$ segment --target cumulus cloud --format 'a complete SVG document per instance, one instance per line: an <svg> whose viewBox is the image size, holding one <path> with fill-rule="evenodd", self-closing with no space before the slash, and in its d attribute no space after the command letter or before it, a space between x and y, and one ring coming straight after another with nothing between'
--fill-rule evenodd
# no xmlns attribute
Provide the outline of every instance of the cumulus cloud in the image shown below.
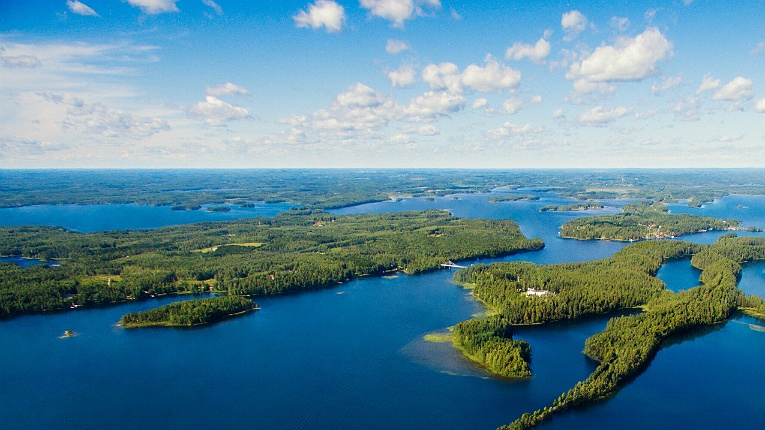
<svg viewBox="0 0 765 430"><path fill-rule="evenodd" d="M408 87L415 83L417 79L416 76L416 72L412 66L408 65L402 65L397 69L390 72L387 75L390 80L393 87L403 88Z"/></svg>
<svg viewBox="0 0 765 430"><path fill-rule="evenodd" d="M577 80L583 79L592 83L622 81L639 81L658 72L657 62L667 58L673 54L673 46L657 28L648 28L641 34L633 38L620 38L615 45L604 45L596 48L594 52L579 62L573 63L566 75L566 79Z"/></svg>
<svg viewBox="0 0 765 430"><path fill-rule="evenodd" d="M99 16L92 8L84 4L77 0L67 0L66 5L73 13L85 16Z"/></svg>
<svg viewBox="0 0 765 430"><path fill-rule="evenodd" d="M223 11L222 9L215 1L211 0L202 0L203 4L213 9L217 15L221 16L223 15Z"/></svg>
<svg viewBox="0 0 765 430"><path fill-rule="evenodd" d="M509 67L502 65L488 57L485 67L482 67L472 64L466 67L461 76L461 82L466 87L481 92L500 92L503 90L517 87L521 78L521 73Z"/></svg>
<svg viewBox="0 0 765 430"><path fill-rule="evenodd" d="M543 38L540 38L534 45L526 44L519 42L517 42L507 49L505 55L506 59L520 60L526 58L535 63L543 63L550 53L550 43Z"/></svg>
<svg viewBox="0 0 765 430"><path fill-rule="evenodd" d="M213 96L207 96L205 101L201 101L196 104L187 107L186 112L189 118L203 121L210 125L217 126L223 125L227 122L235 120L243 120L251 117L246 109L226 103Z"/></svg>
<svg viewBox="0 0 765 430"><path fill-rule="evenodd" d="M415 15L422 15L426 13L426 9L433 10L441 8L440 0L360 0L360 6L368 10L371 16L375 16L390 21L393 28L404 28L404 21L413 19Z"/></svg>
<svg viewBox="0 0 765 430"><path fill-rule="evenodd" d="M720 86L720 79L715 79L710 75L708 74L704 76L701 84L696 92L697 95L703 92L715 89Z"/></svg>
<svg viewBox="0 0 765 430"><path fill-rule="evenodd" d="M755 111L759 113L765 113L765 98L763 98L758 100L757 100L755 104Z"/></svg>
<svg viewBox="0 0 765 430"><path fill-rule="evenodd" d="M312 143L338 141L344 141L377 135L382 127L401 117L403 111L395 102L392 97L380 94L364 84L358 83L345 92L338 95L328 109L319 110L310 115L296 116L281 121L292 127L282 138L290 143Z"/></svg>
<svg viewBox="0 0 765 430"><path fill-rule="evenodd" d="M678 87L684 83L684 78L680 75L676 76L668 77L662 77L660 82L655 82L652 86L652 94L659 94L665 91Z"/></svg>
<svg viewBox="0 0 765 430"><path fill-rule="evenodd" d="M392 39L388 39L386 45L386 52L390 54L396 54L410 49L410 46L405 42L400 40Z"/></svg>
<svg viewBox="0 0 765 430"><path fill-rule="evenodd" d="M136 139L146 138L161 131L171 130L169 124L164 120L157 118L137 116L117 109L110 108L100 103L90 103L81 98L69 94L45 93L41 94L44 100L66 107L66 117L61 123L63 130L76 129L82 129L88 132L98 134L104 137L126 137Z"/></svg>
<svg viewBox="0 0 765 430"><path fill-rule="evenodd" d="M472 105L473 109L480 109L486 107L488 104L488 100L485 98L479 98L475 100L474 101Z"/></svg>
<svg viewBox="0 0 765 430"><path fill-rule="evenodd" d="M542 102L543 100L542 96L540 95L535 95L530 99L530 103L534 104L538 104Z"/></svg>
<svg viewBox="0 0 765 430"><path fill-rule="evenodd" d="M226 82L228 83L218 85L213 87L206 87L206 95L216 97L226 96L245 95L249 95L252 93L245 88L241 87L230 82Z"/></svg>
<svg viewBox="0 0 765 430"><path fill-rule="evenodd" d="M658 112L656 109L651 109L644 111L640 112L636 112L634 115L635 119L646 119L654 117Z"/></svg>
<svg viewBox="0 0 765 430"><path fill-rule="evenodd" d="M524 107L524 103L521 99L514 96L504 101L502 107L502 112L506 114L510 114L511 115L516 113Z"/></svg>
<svg viewBox="0 0 765 430"><path fill-rule="evenodd" d="M577 10L572 10L572 11L564 13L561 20L561 26L566 34L564 37L564 41L570 41L576 38L580 32L586 28L588 20L582 13Z"/></svg>
<svg viewBox="0 0 765 430"><path fill-rule="evenodd" d="M465 98L462 95L448 92L439 92L429 91L411 100L409 104L404 110L407 119L411 121L420 122L430 122L442 117L446 117L461 110L466 104Z"/></svg>
<svg viewBox="0 0 765 430"><path fill-rule="evenodd" d="M143 13L154 15L158 14L174 12L180 12L175 3L179 0L126 0L131 5L140 8Z"/></svg>
<svg viewBox="0 0 765 430"><path fill-rule="evenodd" d="M469 65L461 73L455 64L451 63L432 64L425 67L422 72L422 79L435 91L446 91L457 94L461 94L465 88L480 92L498 92L517 87L520 82L521 76L520 72L499 63L491 57L487 57L485 66L480 66L473 64Z"/></svg>
<svg viewBox="0 0 765 430"><path fill-rule="evenodd" d="M317 0L315 3L308 6L308 11L300 10L293 18L297 27L302 28L309 27L313 29L320 29L323 25L329 33L342 31L342 26L345 19L345 12L342 6L331 0Z"/></svg>
<svg viewBox="0 0 765 430"><path fill-rule="evenodd" d="M740 76L733 79L733 80L716 91L712 98L715 100L719 100L736 101L740 99L748 99L752 98L754 94L751 80Z"/></svg>
<svg viewBox="0 0 765 430"><path fill-rule="evenodd" d="M604 108L603 106L597 106L595 107L580 113L577 118L579 123L588 126L600 126L605 125L628 114L629 110L624 107L618 107L611 109Z"/></svg>
<svg viewBox="0 0 765 430"><path fill-rule="evenodd" d="M565 115L565 111L561 108L559 108L552 112L552 117L557 119L560 118L564 118L566 114Z"/></svg>

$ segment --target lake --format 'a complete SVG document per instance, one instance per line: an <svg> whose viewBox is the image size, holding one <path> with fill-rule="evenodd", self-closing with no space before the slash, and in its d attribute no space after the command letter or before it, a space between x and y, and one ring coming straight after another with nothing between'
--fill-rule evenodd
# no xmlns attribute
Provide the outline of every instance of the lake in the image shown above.
<svg viewBox="0 0 765 430"><path fill-rule="evenodd" d="M440 331L483 311L466 291L452 283L453 271L443 270L416 276L401 275L352 281L333 288L294 295L256 299L261 310L224 322L196 329L123 329L114 325L121 315L191 297L178 297L46 315L30 315L0 322L0 421L5 429L160 428L240 427L266 429L310 429L314 428L367 429L411 428L492 429L546 404L589 374L597 364L581 354L585 339L605 327L606 317L581 322L518 328L515 335L531 344L533 379L518 381L492 377L457 354L449 345L423 341L424 334ZM756 320L743 316L706 332L689 333L660 351L646 371L608 401L556 417L546 428L632 428L688 426L692 428L757 427L765 418L765 400L759 387L765 374L759 370L765 348L765 336ZM560 224L575 217L617 212L620 201L605 210L578 212L537 212L542 205L572 203L551 193L540 192L540 201L488 203L489 195L464 195L377 203L333 211L337 213L384 212L417 209L445 209L461 217L513 218L528 237L540 237L547 243L544 250L492 260L478 260L465 263L523 260L544 264L607 258L627 244L615 242L587 242L561 239L557 234ZM693 287L699 279L687 260L670 263L658 273L674 291ZM765 293L765 264L746 265L740 287L750 293ZM719 234L710 233L689 237L700 243L714 241ZM74 330L78 336L59 339L64 330ZM765 225L761 216L748 222Z"/></svg>

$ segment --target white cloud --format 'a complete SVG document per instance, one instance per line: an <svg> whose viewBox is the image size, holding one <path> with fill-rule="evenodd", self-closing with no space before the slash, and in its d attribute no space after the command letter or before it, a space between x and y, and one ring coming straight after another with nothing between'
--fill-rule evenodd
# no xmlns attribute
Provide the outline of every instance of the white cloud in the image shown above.
<svg viewBox="0 0 765 430"><path fill-rule="evenodd" d="M206 95L216 97L226 96L245 95L249 95L252 93L245 88L234 84L230 82L226 82L228 83L218 85L213 87L206 87Z"/></svg>
<svg viewBox="0 0 765 430"><path fill-rule="evenodd" d="M557 119L559 118L563 118L566 116L565 111L561 108L559 108L552 112L552 117Z"/></svg>
<svg viewBox="0 0 765 430"><path fill-rule="evenodd" d="M646 119L654 117L658 112L656 109L651 109L644 111L640 112L636 112L634 115L635 119Z"/></svg>
<svg viewBox="0 0 765 430"><path fill-rule="evenodd" d="M423 125L417 129L417 134L423 136L432 136L440 134L439 132L434 125L430 124L425 124L427 125Z"/></svg>
<svg viewBox="0 0 765 430"><path fill-rule="evenodd" d="M586 79L582 78L583 79L578 79L573 83L573 87L576 94L586 94L595 92L599 92L601 94L608 94L613 93L616 89L615 85L609 83L601 82L592 82Z"/></svg>
<svg viewBox="0 0 765 430"><path fill-rule="evenodd" d="M543 38L540 38L534 45L526 44L519 42L517 42L507 49L505 55L506 59L520 60L524 58L527 58L536 63L543 63L550 53L550 43Z"/></svg>
<svg viewBox="0 0 765 430"><path fill-rule="evenodd" d="M455 64L446 62L438 65L432 64L425 67L421 74L423 81L429 84L432 90L441 91L449 91L455 93L461 93L462 89L460 81L461 76L460 75L458 66Z"/></svg>
<svg viewBox="0 0 765 430"><path fill-rule="evenodd" d="M431 9L437 9L441 8L440 0L360 0L360 6L370 11L370 15L382 18L391 21L391 25L395 28L404 28L404 20L411 20L416 15L422 15L426 13L424 8Z"/></svg>
<svg viewBox="0 0 765 430"><path fill-rule="evenodd" d="M386 45L385 49L387 53L392 54L396 54L410 49L410 46L405 42L400 40L392 39L388 39Z"/></svg>
<svg viewBox="0 0 765 430"><path fill-rule="evenodd" d="M390 72L387 75L390 80L393 87L403 88L408 87L415 83L417 79L416 77L416 73L413 67L409 65L402 65L397 69Z"/></svg>
<svg viewBox="0 0 765 430"><path fill-rule="evenodd" d="M407 119L416 122L430 122L442 117L446 117L461 110L466 103L465 99L462 95L448 92L439 92L429 91L411 100L409 105L404 110Z"/></svg>
<svg viewBox="0 0 765 430"><path fill-rule="evenodd" d="M342 30L342 26L345 19L345 12L342 6L331 0L317 0L315 3L308 6L308 11L300 10L293 18L297 27L301 28L310 27L313 29L318 29L323 26L326 28L327 32L338 32Z"/></svg>
<svg viewBox="0 0 765 430"><path fill-rule="evenodd" d="M480 109L486 107L488 104L488 100L485 98L479 98L475 100L474 101L472 105L473 109Z"/></svg>
<svg viewBox="0 0 765 430"><path fill-rule="evenodd" d="M755 104L755 111L759 113L765 113L765 98L760 98L762 99L757 100Z"/></svg>
<svg viewBox="0 0 765 430"><path fill-rule="evenodd" d="M132 114L116 109L110 108L100 103L90 103L81 98L68 94L42 93L41 97L45 100L54 104L61 105L66 108L66 115L60 124L63 130L81 130L99 135L103 137L126 137L134 139L143 139L159 132L170 130L170 126L166 121L159 118L144 117Z"/></svg>
<svg viewBox="0 0 765 430"><path fill-rule="evenodd" d="M453 20L458 21L463 19L462 15L459 14L456 10L452 8L450 11L451 16Z"/></svg>
<svg viewBox="0 0 765 430"><path fill-rule="evenodd" d="M379 94L371 88L358 82L345 92L338 95L328 109L319 110L310 115L296 116L280 121L291 125L290 130L281 136L281 140L291 143L310 144L329 144L335 142L345 142L357 139L373 137L379 137L380 130L394 120L401 118L403 109L395 103L392 97Z"/></svg>
<svg viewBox="0 0 765 430"><path fill-rule="evenodd" d="M588 20L582 13L577 10L573 10L562 14L561 25L565 33L564 40L570 41L576 38L580 32L586 28Z"/></svg>
<svg viewBox="0 0 765 430"><path fill-rule="evenodd" d="M530 103L534 104L538 104L542 102L543 100L542 96L540 95L535 95L530 99Z"/></svg>
<svg viewBox="0 0 765 430"><path fill-rule="evenodd" d="M66 5L73 13L85 16L99 16L92 8L84 4L77 0L67 0Z"/></svg>
<svg viewBox="0 0 765 430"><path fill-rule="evenodd" d="M227 122L235 120L242 120L250 118L248 111L243 108L229 104L220 100L213 96L207 96L205 101L201 101L194 105L187 107L186 112L188 117L192 119L205 121L207 124L217 126L223 125Z"/></svg>
<svg viewBox="0 0 765 430"><path fill-rule="evenodd" d="M701 84L696 92L697 95L703 92L715 89L720 86L720 79L716 79L712 78L710 74L704 76Z"/></svg>
<svg viewBox="0 0 765 430"><path fill-rule="evenodd" d="M202 0L203 4L213 9L216 13L216 14L221 16L224 14L222 9L215 1L211 0Z"/></svg>
<svg viewBox="0 0 765 430"><path fill-rule="evenodd" d="M180 12L175 3L179 0L126 0L131 5L140 8L143 13L150 14L159 14L173 12Z"/></svg>
<svg viewBox="0 0 765 430"><path fill-rule="evenodd" d="M461 77L461 83L466 87L481 92L499 92L506 89L517 87L520 82L521 77L521 73L509 67L500 64L491 58L487 58L486 66L482 67L472 64L465 68Z"/></svg>
<svg viewBox="0 0 765 430"><path fill-rule="evenodd" d="M649 23L652 23L655 18L657 14L661 9L662 8L651 8L646 11L644 15L644 19Z"/></svg>
<svg viewBox="0 0 765 430"><path fill-rule="evenodd" d="M543 132L542 128L532 126L531 124L527 123L521 126L516 125L506 121L501 127L490 129L485 132L484 137L493 140L504 141L513 137L523 137L537 134Z"/></svg>
<svg viewBox="0 0 765 430"><path fill-rule="evenodd" d="M521 99L514 96L504 101L502 107L502 112L506 114L510 114L511 115L516 113L522 109L524 105L523 101Z"/></svg>
<svg viewBox="0 0 765 430"><path fill-rule="evenodd" d="M678 87L684 83L684 78L680 75L676 76L666 77L661 77L661 82L655 82L652 86L652 94L659 94L662 92Z"/></svg>
<svg viewBox="0 0 765 430"><path fill-rule="evenodd" d="M579 62L573 63L565 77L572 80L584 79L590 82L637 81L654 74L658 73L657 63L673 54L673 45L655 28L649 28L634 38L620 38L614 46L604 45L596 48L594 52Z"/></svg>
<svg viewBox="0 0 765 430"><path fill-rule="evenodd" d="M735 101L741 99L748 99L752 98L754 94L752 86L752 80L740 76L735 78L730 82L719 89L712 97L715 100L720 100Z"/></svg>
<svg viewBox="0 0 765 430"><path fill-rule="evenodd" d="M580 124L591 126L601 126L607 124L628 114L629 110L624 107L618 107L611 109L607 109L602 106L598 106L580 113L577 119Z"/></svg>

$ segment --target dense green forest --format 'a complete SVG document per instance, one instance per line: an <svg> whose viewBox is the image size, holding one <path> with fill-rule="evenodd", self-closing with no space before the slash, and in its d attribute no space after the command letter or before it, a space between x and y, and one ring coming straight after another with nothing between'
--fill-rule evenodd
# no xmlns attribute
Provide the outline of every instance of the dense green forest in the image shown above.
<svg viewBox="0 0 765 430"><path fill-rule="evenodd" d="M218 297L175 302L161 307L136 313L129 313L122 316L119 323L126 328L131 328L153 326L191 326L205 324L219 321L231 316L255 309L257 305L250 299L239 296L224 296Z"/></svg>
<svg viewBox="0 0 765 430"><path fill-rule="evenodd" d="M560 195L583 200L625 198L636 198L664 202L687 200L689 205L696 206L730 194L765 195L765 185L761 184L762 170L748 169L685 169L577 170L403 170L264 169L254 170L0 170L0 207L12 207L39 204L102 204L131 203L172 206L178 209L197 209L206 204L250 204L255 201L276 202L292 202L306 207L330 209L404 196L427 197L458 193L487 192L495 188L551 190Z"/></svg>
<svg viewBox="0 0 765 430"><path fill-rule="evenodd" d="M765 238L739 237L732 233L723 236L713 245L700 245L677 241L651 241L630 245L610 258L586 263L539 266L528 263L498 263L490 265L476 265L456 273L456 281L474 288L475 296L495 310L498 314L481 322L471 320L458 324L455 329L460 344L476 344L481 353L469 355L472 359L482 361L490 369L502 375L507 373L495 370L493 363L514 363L519 359L516 351L483 340L498 337L512 340L512 325L517 324L542 323L606 313L617 309L641 306L644 311L638 315L613 318L609 321L606 330L586 340L585 354L601 363L592 374L543 408L524 415L504 429L529 429L558 411L604 398L618 390L625 380L642 369L666 339L676 333L726 320L740 309L762 315L765 304L759 296L746 296L736 287L742 264L749 261L765 259ZM654 275L664 261L678 258L691 258L691 265L702 270L700 286L677 293L668 292ZM547 290L554 294L537 297L524 295L524 291L532 288ZM529 370L513 364L521 373ZM523 345L524 354L528 354L527 346Z"/></svg>
<svg viewBox="0 0 765 430"><path fill-rule="evenodd" d="M517 252L541 249L544 245L540 239L525 239L514 221L458 219L443 211L408 212L395 214L338 216L323 212L293 210L276 217L169 227L147 231L115 231L84 234L48 227L0 227L0 255L8 255L61 260L59 267L40 265L23 268L7 263L0 264L0 316L144 298L159 294L216 291L234 295L262 295L283 293L329 286L364 275L376 275L397 270L412 274L439 268L446 261L482 257L494 257Z"/></svg>
<svg viewBox="0 0 765 430"><path fill-rule="evenodd" d="M666 206L660 203L639 202L625 205L621 214L584 218L568 221L562 225L560 233L561 237L585 240L595 239L627 241L675 237L700 232L716 230L737 230L741 229L739 221L730 219L724 220L708 217L685 214L670 214Z"/></svg>

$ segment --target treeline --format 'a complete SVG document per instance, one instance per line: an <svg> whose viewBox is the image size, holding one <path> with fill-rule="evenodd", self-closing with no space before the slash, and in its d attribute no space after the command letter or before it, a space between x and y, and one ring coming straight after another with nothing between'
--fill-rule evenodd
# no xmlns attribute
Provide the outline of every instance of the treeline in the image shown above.
<svg viewBox="0 0 765 430"><path fill-rule="evenodd" d="M527 429L551 417L554 413L573 406L586 404L607 397L620 388L626 379L634 375L644 367L666 339L674 334L695 328L718 323L730 318L736 310L754 303L762 303L762 299L754 296L746 297L737 287L737 280L741 270L740 262L765 259L765 238L740 238L727 234L715 244L701 247L691 259L691 264L702 270L700 280L703 285L675 294L666 290L648 301L642 314L614 318L609 321L605 330L586 340L585 353L601 363L589 377L558 397L548 406L523 416L503 429ZM647 242L624 248L629 251L641 247L645 250L672 242ZM691 248L697 245L686 244Z"/></svg>
<svg viewBox="0 0 765 430"><path fill-rule="evenodd" d="M238 296L224 296L212 298L197 299L173 303L153 309L136 313L129 313L122 316L119 323L126 328L153 326L192 326L215 322L256 308L257 306L253 301L247 298Z"/></svg>
<svg viewBox="0 0 765 430"><path fill-rule="evenodd" d="M584 218L568 221L562 225L560 233L561 237L585 240L609 240L628 241L674 237L706 231L739 229L740 223L736 220L724 220L708 217L685 214L669 214L666 206L660 203L639 202L625 205L621 214Z"/></svg>
<svg viewBox="0 0 765 430"><path fill-rule="evenodd" d="M6 263L0 273L0 316L65 308L69 306L116 302L169 293L216 291L234 295L262 295L325 287L358 277L398 270L411 274L439 268L441 263L480 257L494 257L522 251L541 249L544 245L540 239L526 239L514 221L458 219L443 211L434 211L344 216L306 210L287 212L277 217L171 227L147 231L118 231L84 234L46 227L16 227L0 228L0 255L21 255L34 258L61 260L60 267L37 266L21 269Z"/></svg>

